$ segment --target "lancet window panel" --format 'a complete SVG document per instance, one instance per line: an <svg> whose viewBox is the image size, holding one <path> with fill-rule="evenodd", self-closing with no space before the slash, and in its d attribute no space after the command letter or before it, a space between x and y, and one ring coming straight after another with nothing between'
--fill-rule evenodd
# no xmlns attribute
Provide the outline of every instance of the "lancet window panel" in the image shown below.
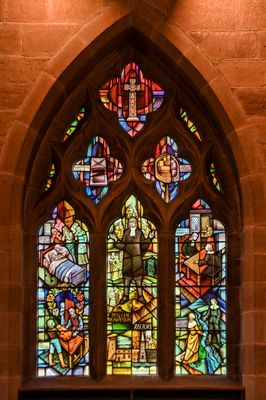
<svg viewBox="0 0 266 400"><path fill-rule="evenodd" d="M226 288L227 270L226 266L227 258L227 243L225 227L220 221L214 219L209 205L202 199L198 199L191 208L188 219L181 221L176 230L175 248L176 270L176 350L176 374L211 375L226 375L227 371L226 356L226 311L227 307Z"/></svg>
<svg viewBox="0 0 266 400"><path fill-rule="evenodd" d="M61 201L53 211L50 219L39 228L38 237L38 258L39 262L38 271L37 308L37 376L76 375L80 376L89 375L89 265L89 233L85 224L76 218L74 209L65 201Z"/></svg>
<svg viewBox="0 0 266 400"><path fill-rule="evenodd" d="M107 375L156 375L158 371L157 363L158 359L157 349L158 345L158 314L157 310L158 304L157 282L158 244L157 231L155 225L143 215L143 207L134 195L131 195L123 205L121 216L112 223L108 231L107 244L107 346Z"/></svg>

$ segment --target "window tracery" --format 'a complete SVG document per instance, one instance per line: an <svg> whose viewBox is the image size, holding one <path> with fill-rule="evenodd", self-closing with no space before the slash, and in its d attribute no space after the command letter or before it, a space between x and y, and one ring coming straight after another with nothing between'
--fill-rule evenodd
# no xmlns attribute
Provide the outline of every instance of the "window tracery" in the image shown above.
<svg viewBox="0 0 266 400"><path fill-rule="evenodd" d="M142 168L142 172L146 179L155 181L157 191L167 204L174 199L178 194L179 182L188 179L191 174L191 167L188 160L178 157L179 153L177 144L171 137L167 136L161 139L159 144L156 147L155 158L150 158L143 163Z"/></svg>
<svg viewBox="0 0 266 400"><path fill-rule="evenodd" d="M86 113L86 109L85 106L81 106L78 114L77 114L76 118L72 120L70 124L66 130L63 138L63 142L66 142L73 134L76 131L81 127L83 122L84 122L84 118Z"/></svg>
<svg viewBox="0 0 266 400"><path fill-rule="evenodd" d="M50 189L54 181L54 180L56 173L56 168L54 163L51 163L50 168L49 175L46 183L44 187L44 191L46 191Z"/></svg>
<svg viewBox="0 0 266 400"><path fill-rule="evenodd" d="M117 112L120 126L133 138L139 131L143 129L149 113L156 111L162 104L164 97L164 90L157 84L149 79L144 78L142 71L136 63L130 62L122 71L120 77L114 78L110 81L104 84L100 91L101 101L107 109Z"/></svg>
<svg viewBox="0 0 266 400"><path fill-rule="evenodd" d="M87 157L74 163L72 169L74 178L84 183L86 188L86 193L91 200L98 204L103 197L107 194L109 182L115 181L120 178L123 172L122 164L116 159L110 156L110 150L106 141L102 137L98 136L93 138L91 143L89 144L87 152Z"/></svg>
<svg viewBox="0 0 266 400"><path fill-rule="evenodd" d="M223 273L223 292L219 298L211 292L215 286L211 285L209 294L214 297L204 297L208 290L196 299L204 301L204 305L194 307L196 300L191 301L191 296L184 296L185 291L189 287L188 283L182 286L181 281L186 274L185 258L181 264L181 259L184 255L181 248L186 235L196 232L201 238L197 243L199 253L204 250L203 228L200 224L197 228L193 225L195 221L181 219L190 211L189 200L195 198L195 188L199 193L208 192L213 203L215 200L214 187L219 190L214 183L216 171L210 170L214 186L209 185L208 190L202 189L208 180L202 172L207 160L202 156L202 146L205 140L196 126L191 120L184 108L179 107L177 100L173 101L173 106L164 100L167 109L172 109L171 113L167 111L165 119L162 115L154 116L150 128L140 124L142 116L135 101L135 112L139 120L135 121L126 119L133 117L133 107L129 114L129 104L123 108L121 99L121 109L114 109L122 114L125 121L119 120L120 127L126 120L128 135L122 135L119 131L119 125L111 122L112 128L110 132L110 152L108 134L104 138L100 136L101 128L101 120L93 132L91 128L80 126L76 133L81 131L84 139L79 139L79 135L72 136L71 143L67 140L75 131L78 126L78 122L84 117L83 111L87 108L82 106L82 111L68 137L63 139L67 146L65 152L68 164L72 166L72 182L68 168L66 172L58 171L63 177L59 183L65 190L67 194L66 199L70 199L71 195L76 196L75 189L75 179L86 183L86 194L79 192L79 201L84 203L79 213L89 219L95 231L101 230L106 239L106 247L101 243L107 254L103 271L106 267L106 276L107 286L102 290L106 292L107 314L107 329L102 324L101 329L106 330L107 342L107 353L106 360L99 361L106 366L106 375L159 375L158 356L160 349L160 330L174 329L176 337L175 351L170 357L175 361L175 374L226 374L225 353L225 307L221 308L221 297L225 303L225 263L223 254L221 261ZM49 338L48 329L53 330L52 323L46 324L51 319L59 325L59 315L52 314L54 309L61 310L54 299L65 290L63 277L62 289L59 277L59 292L54 293L46 287L45 298L38 294L38 300L53 318L45 319L42 329L42 339L45 343L47 356L42 362L38 376L44 376L61 374L90 375L89 368L89 319L82 335L87 338L87 342L83 342L79 361L75 364L68 359L67 350L61 349L64 354L63 364L68 365L68 372L64 371L55 346L51 365L56 359L56 366L45 364L50 362L48 344ZM141 255L146 276L141 280L131 278L130 282L125 280L123 272L124 250L119 248L119 244L128 245L124 236L129 227L129 219L126 215L129 202L135 203L136 215L132 215L137 221L135 228L142 232L144 239L137 242L139 247L147 239L150 232L155 232L155 236L149 239L154 250L146 250ZM173 280L176 272L175 287L171 294L172 300L176 299L176 312L175 319L169 311L168 322L173 325L163 327L160 318L160 299L157 292L157 277L163 276L163 266L166 262L169 266L176 257L176 271L166 279ZM88 283L88 261L83 265L81 259L76 264L80 266L87 264L86 282L77 283L73 290L74 311L76 312L78 303L84 301L88 307L89 294ZM212 305L218 305L220 312L219 327L213 333L209 333L208 321L198 317L196 311L201 308L207 314ZM166 92L158 85L142 76L145 84L159 90L158 99L153 92L155 99L144 108L145 122L147 112L159 110ZM170 163L171 182L165 182L159 173L158 159L168 154L175 163ZM165 244L159 238L166 229L170 238L173 235L176 239L175 250L169 246L169 254L163 253L165 258L158 253L158 247ZM197 359L187 354L192 330L197 326L198 330L206 335L198 335ZM87 150L87 157L82 160L75 155L75 144L83 141L83 147L89 143ZM156 300L156 305L154 309L149 309L149 313L139 321L133 321L141 308L150 308L146 305ZM71 228L74 222L68 228L75 238L68 243L65 236L58 244L66 248L73 242L76 249L79 244L77 235ZM182 129L181 125L176 125L169 122L178 107L180 111L180 118L186 123L186 128ZM127 316L128 321L115 321L115 314L121 312L115 308L122 309L131 306ZM92 161L105 159L104 168L94 171ZM206 356L207 349L213 350L216 360L211 368L211 363ZM211 216L209 225L213 232L217 229L218 219ZM211 210L206 202L199 200L199 213L205 213L201 210ZM215 251L221 251L222 241L216 237L215 242ZM39 253L44 250L45 245L55 247L50 234L50 241L41 248L39 243ZM108 111L115 108L108 103L104 104L106 108L106 120L108 121ZM193 288L205 290L205 282L201 285L196 281ZM117 85L125 84L125 78L114 78ZM98 185L92 173L96 171L95 177L100 176L102 184ZM143 138L137 143L138 132L143 129ZM114 143L121 143L120 152L115 151ZM174 218L176 233L172 235L171 230ZM160 130L164 124L172 128L165 131ZM107 93L103 93L103 86L100 92L102 102ZM95 101L94 110L103 106ZM47 196L57 189L52 186L51 190L47 191ZM52 227L56 224L56 213L54 213ZM152 222L156 213L159 224ZM137 69L137 64L132 62L128 65ZM43 257L39 254L40 268L45 267L40 263ZM187 137L187 127L193 135ZM118 136L118 141L114 140L114 130ZM108 219L108 224L102 225L104 218ZM224 225L220 223L219 229L225 231ZM93 269L97 272L97 263L94 262ZM72 186L70 190L66 189L69 181ZM89 239L86 243L87 254L89 245ZM90 329L90 336L97 334ZM187 199L184 207L182 203L182 199ZM207 269L206 264L197 267ZM183 359L179 358L181 353L185 353ZM154 158L151 149L156 149ZM104 90L110 90L111 86L106 86ZM192 152L195 147L199 154ZM181 234L181 229L185 229L186 233ZM212 160L211 169L216 164ZM161 136L169 132L170 136ZM104 197L104 206L100 201ZM62 222L68 226L63 217ZM114 347L114 337L116 337L116 343ZM208 202L208 196L203 196ZM201 366L196 365L201 360ZM44 372L50 368L50 373ZM158 209L154 212L155 204ZM79 216L78 223L82 224ZM205 259L202 255L200 262ZM126 328L121 325L129 324ZM205 358L201 356L205 351ZM38 291L43 290L41 285ZM43 350L40 346L37 351ZM156 77L150 77L157 81ZM125 149L122 155L121 149ZM112 164L110 169L108 163ZM111 179L113 183L109 186ZM208 279L212 277L205 275ZM127 65L129 74L130 69ZM160 203L161 199L165 201Z"/></svg>

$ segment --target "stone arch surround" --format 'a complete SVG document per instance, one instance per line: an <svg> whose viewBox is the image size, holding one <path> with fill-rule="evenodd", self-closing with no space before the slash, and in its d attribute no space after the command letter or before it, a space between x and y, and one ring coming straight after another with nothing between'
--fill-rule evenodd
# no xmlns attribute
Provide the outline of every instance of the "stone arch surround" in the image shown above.
<svg viewBox="0 0 266 400"><path fill-rule="evenodd" d="M35 148L41 141L40 133L45 129L47 121L53 113L53 109L66 99L71 90L71 80L75 63L79 62L81 71L88 54L92 57L103 45L107 39L110 41L120 33L133 26L144 35L163 49L178 67L204 100L208 109L215 114L216 118L229 142L235 159L240 178L240 189L242 197L242 218L243 222L241 260L241 285L240 292L242 313L241 318L241 366L244 384L247 388L247 394L252 392L250 377L256 373L257 367L258 350L255 345L258 327L256 320L256 293L261 289L258 283L261 263L259 255L263 253L263 240L265 233L263 226L263 198L257 198L255 191L264 189L265 179L261 176L263 170L261 150L259 144L262 128L259 122L247 118L239 102L227 82L200 48L193 43L182 30L161 18L154 17L154 23L142 20L133 13L125 15L115 9L113 13L102 14L84 26L78 33L74 35L49 63L36 82L33 89L23 105L18 116L8 134L2 155L1 168L6 189L3 195L6 206L2 213L1 221L5 229L4 234L8 239L7 247L13 251L6 257L13 279L12 284L15 288L21 286L22 274L21 268L22 232L21 204L23 204L26 172ZM16 366L16 387L20 381L19 357L14 349L21 350L22 341L18 339L8 350L12 361ZM8 198L17 198L16 203L8 205ZM22 313L13 316L22 321ZM22 337L21 329L17 337ZM253 136L249 135L252 129Z"/></svg>

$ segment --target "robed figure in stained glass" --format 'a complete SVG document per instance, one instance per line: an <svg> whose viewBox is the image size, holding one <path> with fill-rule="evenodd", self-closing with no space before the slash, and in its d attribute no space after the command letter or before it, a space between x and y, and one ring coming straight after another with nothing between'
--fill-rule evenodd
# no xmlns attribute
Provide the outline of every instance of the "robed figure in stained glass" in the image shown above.
<svg viewBox="0 0 266 400"><path fill-rule="evenodd" d="M130 196L124 204L120 218L116 219L110 226L107 241L108 254L107 261L107 375L153 375L157 373L157 263L158 244L156 227L152 222L143 216L143 207L135 196Z"/></svg>
<svg viewBox="0 0 266 400"><path fill-rule="evenodd" d="M184 353L182 359L183 364L190 364L194 362L198 361L199 355L199 350L200 336L207 335L199 329L195 314L191 312L191 313L188 314L188 325L187 327L189 332Z"/></svg>
<svg viewBox="0 0 266 400"><path fill-rule="evenodd" d="M144 269L142 257L143 252L147 250L152 239L155 235L153 230L150 231L147 238L145 238L144 234L137 226L137 221L136 217L131 217L128 222L128 228L125 232L121 240L118 239L114 232L112 236L115 241L115 247L123 251L123 261L122 268L124 280L124 294L120 302L122 304L129 300L129 288L131 280L135 279L138 295L138 300L143 303L145 302L142 292L142 278L144 274Z"/></svg>

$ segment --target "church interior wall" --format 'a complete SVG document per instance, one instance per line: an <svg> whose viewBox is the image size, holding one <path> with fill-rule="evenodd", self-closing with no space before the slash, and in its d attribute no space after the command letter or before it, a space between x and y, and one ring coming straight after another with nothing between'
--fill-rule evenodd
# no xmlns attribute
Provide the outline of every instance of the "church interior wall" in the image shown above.
<svg viewBox="0 0 266 400"><path fill-rule="evenodd" d="M29 246L33 237L25 235L23 218L25 202L25 190L33 155L40 147L49 128L49 122L63 103L74 102L80 93L73 96L78 74L83 77L87 59L94 60L96 69L98 56L102 47L108 53L108 42L116 39L127 29L133 27L159 46L176 65L205 107L214 117L229 144L234 159L233 166L239 175L238 188L231 188L241 193L241 232L233 244L239 247L239 259L235 266L239 279L235 286L240 309L240 341L236 344L236 359L230 362L238 364L247 400L261 400L265 399L266 351L266 288L265 165L265 145L266 97L265 80L266 12L264 0L216 0L211 2L158 0L130 1L107 0L83 1L66 0L53 2L49 0L19 1L2 0L0 7L0 117L1 121L0 146L0 196L1 212L0 225L2 265L1 270L2 299L0 313L2 322L0 331L2 359L0 369L0 399L16 400L21 386L24 366L23 362L25 310L32 308L32 304L25 304L25 292L31 288L24 285L36 277L27 277L28 272L25 260L32 255ZM62 119L55 121L60 127L67 115L62 115Z"/></svg>

